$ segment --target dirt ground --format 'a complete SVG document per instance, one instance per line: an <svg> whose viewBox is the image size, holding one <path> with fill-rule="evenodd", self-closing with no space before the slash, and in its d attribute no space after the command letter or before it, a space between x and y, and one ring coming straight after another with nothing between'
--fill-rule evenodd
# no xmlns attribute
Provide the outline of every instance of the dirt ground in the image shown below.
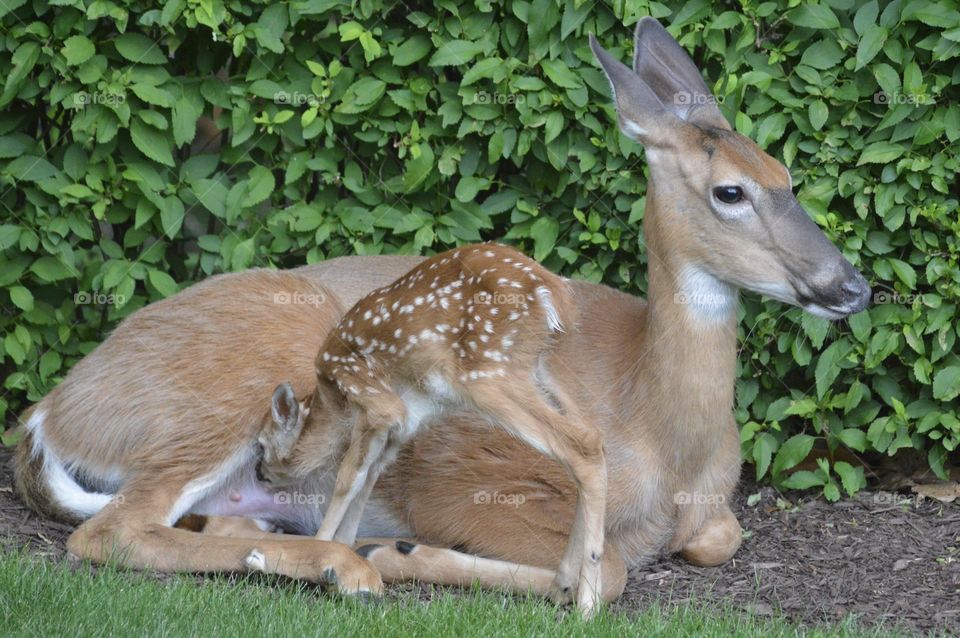
<svg viewBox="0 0 960 638"><path fill-rule="evenodd" d="M656 602L665 606L691 601L696 604L726 603L760 616L781 615L794 622L813 625L841 620L852 613L864 627L879 625L915 632L956 634L960 628L960 500L950 503L885 492L861 493L857 499L831 504L813 496L780 495L776 490L744 480L733 504L746 535L742 546L733 562L717 568L697 568L671 556L633 571L626 591L614 608L627 612ZM72 527L40 519L27 509L14 493L9 450L0 449L0 546L8 550L24 547L57 560L65 556L65 541Z"/></svg>

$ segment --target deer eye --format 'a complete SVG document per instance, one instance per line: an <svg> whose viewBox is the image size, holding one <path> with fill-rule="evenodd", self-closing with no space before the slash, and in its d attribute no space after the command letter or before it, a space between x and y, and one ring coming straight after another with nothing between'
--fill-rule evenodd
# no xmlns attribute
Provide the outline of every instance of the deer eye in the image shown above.
<svg viewBox="0 0 960 638"><path fill-rule="evenodd" d="M721 186L713 189L713 194L716 199L725 204L734 204L743 200L743 190L738 186Z"/></svg>

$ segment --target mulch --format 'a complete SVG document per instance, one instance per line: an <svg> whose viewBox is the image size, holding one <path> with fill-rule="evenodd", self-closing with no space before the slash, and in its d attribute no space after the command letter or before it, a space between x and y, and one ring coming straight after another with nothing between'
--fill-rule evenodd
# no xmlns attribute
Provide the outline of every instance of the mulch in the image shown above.
<svg viewBox="0 0 960 638"><path fill-rule="evenodd" d="M627 612L656 604L665 607L689 603L696 605L729 605L761 617L779 617L808 626L833 623L852 615L862 627L881 627L906 632L956 634L960 625L960 500L950 503L890 492L862 492L855 498L831 504L812 494L783 493L744 479L732 505L745 531L744 543L733 561L718 568L698 568L672 556L633 570L626 591L613 609ZM0 448L0 548L6 551L22 549L60 561L66 557L65 542L73 527L41 519L28 510L14 493L10 451Z"/></svg>

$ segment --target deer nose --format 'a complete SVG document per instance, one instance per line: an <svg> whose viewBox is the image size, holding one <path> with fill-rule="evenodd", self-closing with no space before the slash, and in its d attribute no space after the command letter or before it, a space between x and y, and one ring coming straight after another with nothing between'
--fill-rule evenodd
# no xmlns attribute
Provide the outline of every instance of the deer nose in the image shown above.
<svg viewBox="0 0 960 638"><path fill-rule="evenodd" d="M865 288L869 293L869 286L867 286L865 281L861 276L857 279L852 281L847 281L842 284L841 287L845 294L849 297L857 297L863 295Z"/></svg>
<svg viewBox="0 0 960 638"><path fill-rule="evenodd" d="M844 304L851 308L852 312L857 312L864 309L869 305L871 298L871 289L868 283L861 273L850 267L850 275L840 285L840 289L842 293Z"/></svg>

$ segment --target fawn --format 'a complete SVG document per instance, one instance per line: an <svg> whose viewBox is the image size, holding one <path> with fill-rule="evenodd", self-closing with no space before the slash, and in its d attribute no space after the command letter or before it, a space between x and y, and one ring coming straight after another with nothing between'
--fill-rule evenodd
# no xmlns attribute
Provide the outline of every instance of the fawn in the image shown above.
<svg viewBox="0 0 960 638"><path fill-rule="evenodd" d="M558 570L555 593L558 600L570 596L576 583L578 605L589 613L599 598L606 482L601 432L581 418L575 407L553 383L543 362L567 330L576 330L576 313L566 281L511 247L485 243L447 251L424 261L392 284L373 291L349 309L329 334L317 357L318 386L307 408L294 400L290 386L278 386L273 398L272 419L258 439L265 450L260 475L280 476L303 427L319 432L349 432L350 441L340 466L333 494L316 537L353 544L364 507L381 472L394 461L400 448L450 408L468 408L562 464L569 472L578 488L577 514L566 554ZM328 465L331 452L342 447L329 439L313 440L309 451L301 451L294 477Z"/></svg>

